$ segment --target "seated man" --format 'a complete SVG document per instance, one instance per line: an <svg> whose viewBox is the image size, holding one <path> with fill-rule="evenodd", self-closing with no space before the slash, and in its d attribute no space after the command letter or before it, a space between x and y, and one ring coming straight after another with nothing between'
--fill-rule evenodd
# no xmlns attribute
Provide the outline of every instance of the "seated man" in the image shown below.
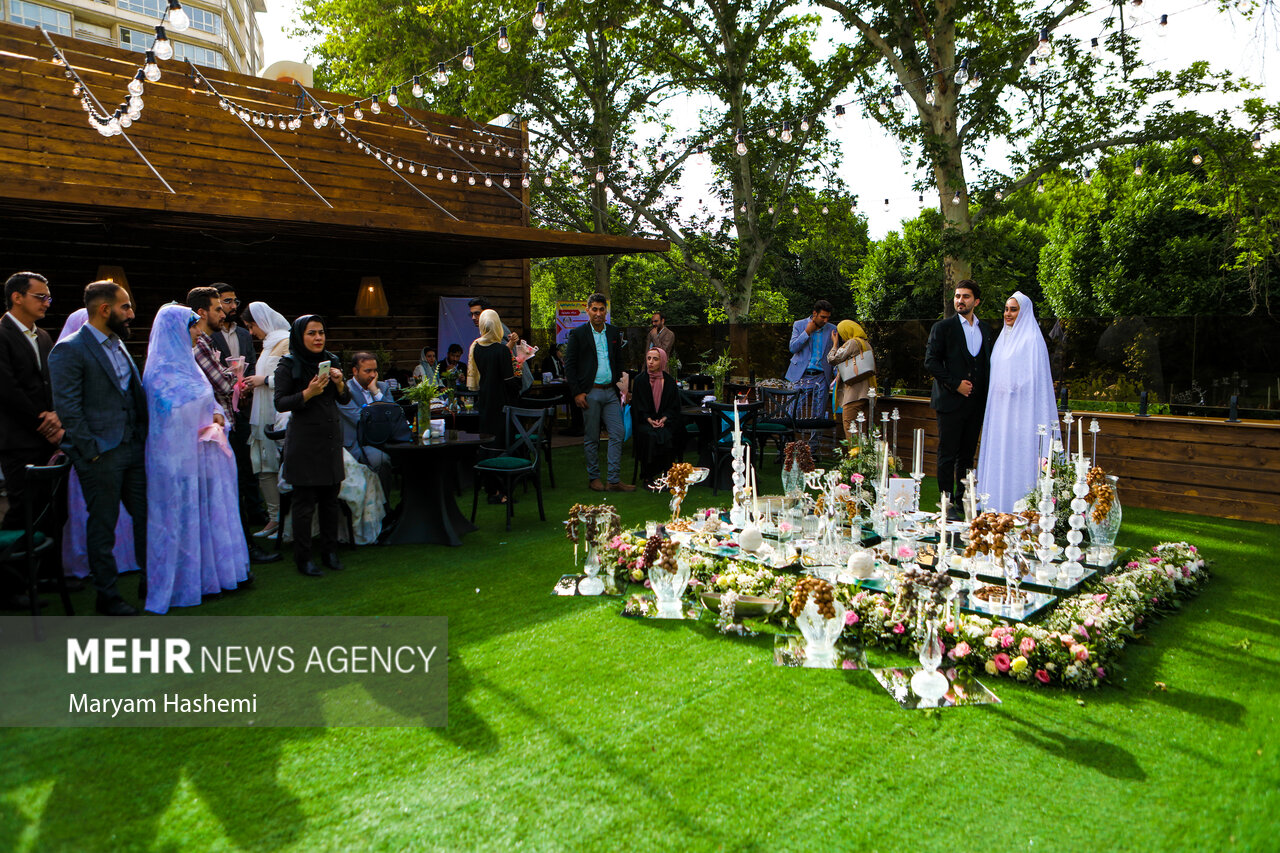
<svg viewBox="0 0 1280 853"><path fill-rule="evenodd" d="M388 455L378 447L359 445L357 426L362 408L373 402L394 402L384 382L378 381L378 361L371 352L361 351L354 354L351 363L351 377L348 381L350 400L338 405L343 424L343 443L348 452L359 462L373 470L378 476L385 494L390 495L392 483L392 467Z"/></svg>

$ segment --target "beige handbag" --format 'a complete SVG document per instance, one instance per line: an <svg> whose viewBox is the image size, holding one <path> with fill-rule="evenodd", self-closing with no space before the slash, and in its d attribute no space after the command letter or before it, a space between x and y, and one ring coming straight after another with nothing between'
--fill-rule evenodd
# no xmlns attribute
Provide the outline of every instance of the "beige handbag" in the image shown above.
<svg viewBox="0 0 1280 853"><path fill-rule="evenodd" d="M874 353L869 348L854 357L841 362L837 366L840 379L846 382L856 381L876 372Z"/></svg>

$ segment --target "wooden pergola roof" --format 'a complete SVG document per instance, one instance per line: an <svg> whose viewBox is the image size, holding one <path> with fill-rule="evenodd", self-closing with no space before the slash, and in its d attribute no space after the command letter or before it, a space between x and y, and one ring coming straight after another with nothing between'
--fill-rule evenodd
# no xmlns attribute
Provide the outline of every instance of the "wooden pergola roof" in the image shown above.
<svg viewBox="0 0 1280 853"><path fill-rule="evenodd" d="M143 117L125 132L175 192L170 193L122 137L105 138L93 129L44 35L37 29L0 23L0 206L59 221L127 219L133 224L171 231L210 231L242 235L289 234L341 240L393 238L410 246L446 254L461 261L667 251L667 241L546 230L528 227L528 191L520 188L523 160L505 151L526 148L528 135L519 130L409 109L409 113L431 131L412 126L400 111L386 108L357 122L348 114L347 127L376 147L431 167L426 176L388 167L343 138L336 122L317 130L307 120L299 131L253 128L315 191L309 188L236 116L224 110L190 67L177 59L160 63L162 79L145 85ZM62 36L53 37L66 58L108 111L121 101L143 55ZM272 115L297 113L299 87L213 69L198 69L224 98ZM314 90L310 93L328 108L350 103L352 98ZM495 175L494 187L466 184L469 170ZM501 189L501 175L511 175L511 190ZM459 182L447 179L456 169Z"/></svg>

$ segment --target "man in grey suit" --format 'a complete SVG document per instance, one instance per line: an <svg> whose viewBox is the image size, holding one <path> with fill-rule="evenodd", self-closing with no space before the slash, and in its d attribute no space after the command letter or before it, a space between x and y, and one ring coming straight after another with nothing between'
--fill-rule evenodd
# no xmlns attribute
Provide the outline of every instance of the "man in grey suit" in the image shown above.
<svg viewBox="0 0 1280 853"><path fill-rule="evenodd" d="M342 418L344 446L356 460L367 466L377 474L383 487L384 494L389 496L393 481L393 472L389 456L378 447L363 446L358 443L357 428L362 408L372 402L394 402L385 382L378 380L379 366L375 356L370 352L362 351L354 354L351 365L352 376L347 382L351 399L346 403L339 404L339 412Z"/></svg>
<svg viewBox="0 0 1280 853"><path fill-rule="evenodd" d="M61 445L76 468L88 510L87 531L88 560L97 594L97 612L106 615L137 615L138 611L123 599L117 588L117 567L113 552L119 508L122 501L133 519L135 550L139 563L145 561L147 520L146 476L144 452L148 415L141 375L121 342L129 336L134 312L128 291L112 281L98 281L86 286L84 300L88 315L87 324L55 346L48 359L55 407L65 431Z"/></svg>

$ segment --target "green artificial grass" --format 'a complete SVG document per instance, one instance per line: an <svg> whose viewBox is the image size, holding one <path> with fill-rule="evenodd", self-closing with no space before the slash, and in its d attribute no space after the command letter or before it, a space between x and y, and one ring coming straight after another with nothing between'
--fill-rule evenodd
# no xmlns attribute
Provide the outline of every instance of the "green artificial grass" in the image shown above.
<svg viewBox="0 0 1280 853"><path fill-rule="evenodd" d="M1275 850L1280 791L1280 649L1275 527L1126 508L1120 543L1144 548L1163 540L1188 539L1211 561L1214 576L1202 594L1126 648L1114 685L1080 693L984 678L1004 704L926 712L901 710L866 672L787 670L771 662L771 638L722 637L708 625L623 619L620 599L555 598L548 591L573 560L561 523L570 504L610 498L629 525L666 514L667 496L648 493L598 495L587 490L578 448L556 450L559 488L546 491L548 521L538 522L533 492L520 496L512 533L503 532L503 507L485 505L464 547L363 548L343 554L349 570L317 580L299 576L289 563L258 567L257 587L165 618L218 614L423 614L450 618L449 727L442 729L11 729L0 732L0 850L616 850ZM686 501L686 510L725 502L699 486ZM907 660L871 651L872 664ZM761 482L776 483L776 467L767 467Z"/></svg>

